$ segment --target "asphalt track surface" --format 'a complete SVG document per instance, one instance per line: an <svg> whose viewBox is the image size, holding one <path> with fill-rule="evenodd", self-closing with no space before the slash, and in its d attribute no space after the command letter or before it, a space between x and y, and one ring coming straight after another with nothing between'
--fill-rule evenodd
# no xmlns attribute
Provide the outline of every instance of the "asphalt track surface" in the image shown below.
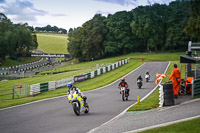
<svg viewBox="0 0 200 133"><path fill-rule="evenodd" d="M155 88L156 73L163 73L166 69L169 63L170 62L153 62L149 63L145 63L135 70L128 74L125 78L129 85L130 91L129 101L122 101L121 96L117 87L120 81L118 80L111 84L101 88L91 91L83 92L88 98L88 103L90 107L90 112L87 114L81 114L80 116L76 116L73 111L71 106L66 99L66 96L59 97L42 101L11 108L0 110L0 132L3 133L65 133L84 133L90 131L95 128L110 120L121 113L128 107L133 104L137 102L137 95L141 99L144 97ZM136 82L137 78L140 74L144 80L146 70L149 70L151 77L149 83L143 82L142 88L138 89Z"/></svg>

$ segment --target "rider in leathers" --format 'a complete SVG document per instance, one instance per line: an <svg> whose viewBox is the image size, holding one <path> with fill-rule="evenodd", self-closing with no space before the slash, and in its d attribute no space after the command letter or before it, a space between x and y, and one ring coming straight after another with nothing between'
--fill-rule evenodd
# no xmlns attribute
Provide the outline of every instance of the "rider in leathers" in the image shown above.
<svg viewBox="0 0 200 133"><path fill-rule="evenodd" d="M128 90L128 94L129 96L129 91L131 90L129 90L127 82L126 83L125 78L122 78L121 81L118 86L120 87L124 87ZM120 93L121 95L121 90Z"/></svg>
<svg viewBox="0 0 200 133"><path fill-rule="evenodd" d="M73 85L74 84L70 82L70 83L67 84L68 90L68 96L70 93L70 91L76 91L78 95L79 95L83 98L84 102L85 104L86 102L87 97L83 95L85 94L81 93L80 89L77 87Z"/></svg>

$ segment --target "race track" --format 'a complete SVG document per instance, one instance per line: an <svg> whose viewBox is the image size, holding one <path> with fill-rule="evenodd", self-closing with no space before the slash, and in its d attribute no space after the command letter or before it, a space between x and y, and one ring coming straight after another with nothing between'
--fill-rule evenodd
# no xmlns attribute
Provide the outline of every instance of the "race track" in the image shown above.
<svg viewBox="0 0 200 133"><path fill-rule="evenodd" d="M43 101L12 108L0 110L0 129L1 133L56 133L84 133L89 131L92 129L97 127L113 118L124 110L131 105L137 102L137 95L142 99L146 95L153 89L155 88L156 73L163 73L168 66L168 62L153 62L149 63L145 63L137 69L126 76L125 77L129 85L130 90L130 94L129 101L122 101L121 96L117 87L119 83L119 80L109 85L96 90L90 91L84 93L88 98L88 103L90 107L90 111L89 114L83 114L80 116L76 116L73 111L71 106L66 99L66 97L60 97ZM150 81L148 83L144 82L142 89L138 89L136 85L136 80L140 73L144 81L144 75L147 69L149 70L151 77Z"/></svg>

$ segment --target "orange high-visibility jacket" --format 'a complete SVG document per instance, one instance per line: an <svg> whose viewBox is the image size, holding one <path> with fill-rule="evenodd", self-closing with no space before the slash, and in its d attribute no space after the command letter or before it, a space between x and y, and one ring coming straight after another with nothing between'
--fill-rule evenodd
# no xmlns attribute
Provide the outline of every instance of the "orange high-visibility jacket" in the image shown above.
<svg viewBox="0 0 200 133"><path fill-rule="evenodd" d="M189 77L185 80L188 81L190 83L192 83L193 77Z"/></svg>
<svg viewBox="0 0 200 133"><path fill-rule="evenodd" d="M181 72L178 68L174 68L169 78L170 80L172 77L172 83L176 83L174 82L179 83L180 83L181 79L180 76Z"/></svg>

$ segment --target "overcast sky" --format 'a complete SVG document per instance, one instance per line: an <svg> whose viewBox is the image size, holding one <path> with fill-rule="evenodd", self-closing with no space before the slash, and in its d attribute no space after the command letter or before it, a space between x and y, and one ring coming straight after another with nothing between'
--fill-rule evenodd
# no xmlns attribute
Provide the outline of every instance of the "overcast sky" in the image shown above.
<svg viewBox="0 0 200 133"><path fill-rule="evenodd" d="M109 14L113 14L116 12L121 11L125 11L123 10L129 11L140 5L147 5L155 3L166 4L170 4L168 3L175 0L0 0L0 12L5 14L12 22L17 23L26 23L26 22L30 25L35 27L37 26L41 27L45 26L49 24L52 26L56 26L60 28L64 28L68 30L70 28L74 28L80 26L87 21L93 18L95 14L99 13L103 15L103 16L107 16Z"/></svg>

